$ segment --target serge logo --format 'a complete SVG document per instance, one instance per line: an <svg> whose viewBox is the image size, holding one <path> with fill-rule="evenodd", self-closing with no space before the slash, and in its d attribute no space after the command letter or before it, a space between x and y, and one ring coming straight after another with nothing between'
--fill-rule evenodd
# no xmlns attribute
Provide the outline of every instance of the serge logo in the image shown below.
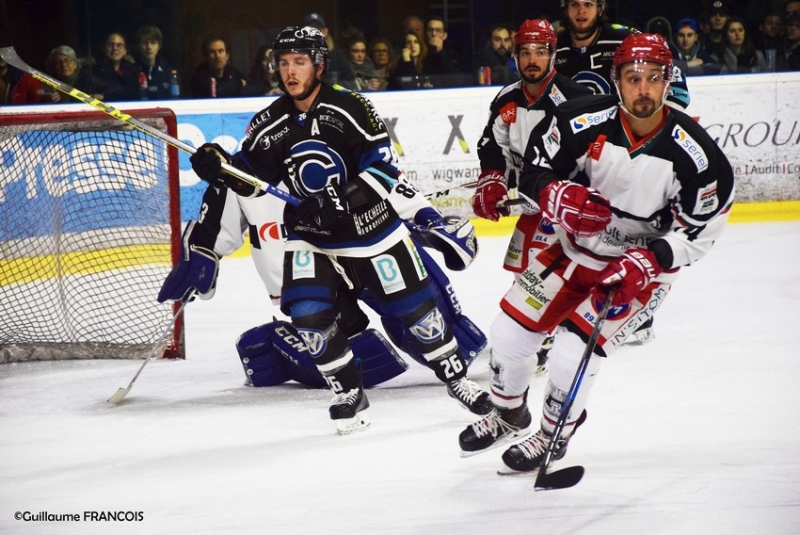
<svg viewBox="0 0 800 535"><path fill-rule="evenodd" d="M574 133L581 131L591 126L602 123L615 116L616 112L616 106L599 112L583 114L575 118L571 122L571 128Z"/></svg>

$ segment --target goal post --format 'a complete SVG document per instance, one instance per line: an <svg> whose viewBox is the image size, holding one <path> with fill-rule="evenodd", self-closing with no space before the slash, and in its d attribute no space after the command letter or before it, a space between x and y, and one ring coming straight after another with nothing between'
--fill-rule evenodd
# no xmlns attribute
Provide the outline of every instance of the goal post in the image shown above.
<svg viewBox="0 0 800 535"><path fill-rule="evenodd" d="M0 113L0 362L89 358L144 358L149 354L179 309L178 304L156 302L160 286L179 257L181 233L178 150L163 141L141 132L99 111L38 113L27 107L25 113ZM144 109L127 112L141 121L177 138L177 120L169 109ZM179 317L157 356L185 358L183 319Z"/></svg>

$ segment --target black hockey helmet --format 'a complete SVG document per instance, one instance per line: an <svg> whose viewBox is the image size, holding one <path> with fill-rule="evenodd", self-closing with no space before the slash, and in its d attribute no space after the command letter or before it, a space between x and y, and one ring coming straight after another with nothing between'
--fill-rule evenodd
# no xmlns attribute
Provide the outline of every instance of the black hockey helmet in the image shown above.
<svg viewBox="0 0 800 535"><path fill-rule="evenodd" d="M273 52L270 62L270 68L276 72L279 70L279 61L281 53L296 53L307 54L315 65L326 65L328 54L328 48L324 37L320 30L311 26L290 26L281 31L273 43L272 48Z"/></svg>

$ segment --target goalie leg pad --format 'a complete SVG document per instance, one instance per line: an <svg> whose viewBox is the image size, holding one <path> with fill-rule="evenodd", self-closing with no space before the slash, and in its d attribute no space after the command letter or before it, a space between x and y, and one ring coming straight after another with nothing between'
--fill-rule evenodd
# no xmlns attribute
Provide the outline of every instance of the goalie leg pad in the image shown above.
<svg viewBox="0 0 800 535"><path fill-rule="evenodd" d="M327 389L329 386L315 364L300 335L292 324L284 321L276 321L254 328L242 334L237 342L237 348L249 383L256 387L273 386L292 380L311 388ZM373 329L369 329L350 338L350 343L355 359L360 362L362 379L365 388L370 388L402 374L409 367L381 334Z"/></svg>

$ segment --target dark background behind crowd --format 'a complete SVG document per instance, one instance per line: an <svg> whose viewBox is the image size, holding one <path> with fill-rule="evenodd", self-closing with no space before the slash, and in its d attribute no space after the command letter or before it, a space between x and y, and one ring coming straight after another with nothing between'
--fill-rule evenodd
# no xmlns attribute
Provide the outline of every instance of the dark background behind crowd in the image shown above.
<svg viewBox="0 0 800 535"><path fill-rule="evenodd" d="M13 45L26 63L52 74L55 69L49 62L71 63L69 50L54 59L53 50L65 46L75 51L76 67L106 68L121 73L129 67L114 58L114 48L126 47L121 61L139 62L139 72L146 71L149 91L142 85L141 91L123 93L126 100L144 95L160 98L178 93L182 97L237 96L268 94L279 91L268 70L269 45L280 28L312 22L323 27L337 53L334 60L342 63L342 75L333 80L357 90L474 85L482 82L475 59L490 45L497 24L507 24L512 29L528 18L546 18L556 25L562 14L558 0L532 1L477 0L456 2L373 0L266 2L259 0L238 0L234 3L221 0L128 0L122 3L97 0L0 0L0 46ZM395 63L408 56L405 23L410 15L427 22L433 16L441 20L439 37L445 36L444 45L459 72L444 82L431 81L412 86L387 83L389 67L372 58L373 47L378 55L389 54ZM697 22L698 34L708 30L704 24L714 7L714 0L672 0L666 3L635 0L607 0L607 20L643 30L677 32L676 23L688 17ZM781 27L785 21L786 0L729 0L723 2L729 16L739 16L746 24L748 34L755 41L764 43L760 28L769 14L780 18ZM157 39L149 32L160 61L144 61L145 47L134 40L146 27L160 29ZM433 55L442 44L428 41L423 28L419 44L421 55ZM194 88L198 70L208 79L207 69L218 79L210 87ZM75 73L66 78L84 91L79 82L89 83ZM5 85L10 84L9 75L0 70ZM361 63L352 64L350 48ZM125 83L144 84L140 78ZM91 92L101 98L102 88ZM492 84L508 82L494 78ZM125 72L126 77L139 75ZM171 79L173 68L177 76Z"/></svg>

